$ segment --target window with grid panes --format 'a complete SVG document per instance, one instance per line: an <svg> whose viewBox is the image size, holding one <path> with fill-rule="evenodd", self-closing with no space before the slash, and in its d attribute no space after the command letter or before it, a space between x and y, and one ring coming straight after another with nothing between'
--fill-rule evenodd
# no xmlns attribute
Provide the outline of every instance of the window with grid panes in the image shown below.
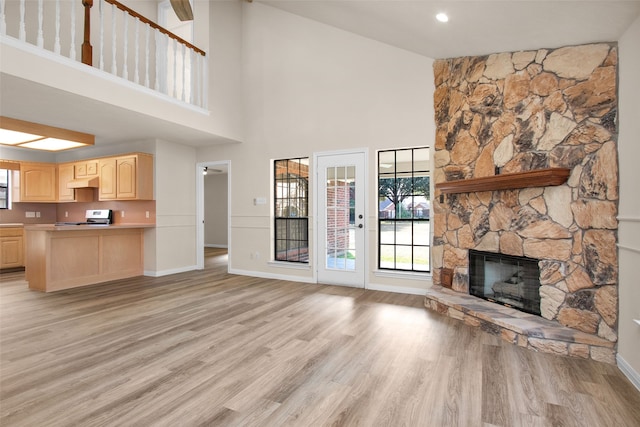
<svg viewBox="0 0 640 427"><path fill-rule="evenodd" d="M430 272L430 167L428 147L413 148L378 151L378 267L382 269L422 272Z"/></svg>
<svg viewBox="0 0 640 427"><path fill-rule="evenodd" d="M309 174L309 158L293 158L293 159L274 160L274 201L275 261L283 261L308 263L308 196Z"/></svg>

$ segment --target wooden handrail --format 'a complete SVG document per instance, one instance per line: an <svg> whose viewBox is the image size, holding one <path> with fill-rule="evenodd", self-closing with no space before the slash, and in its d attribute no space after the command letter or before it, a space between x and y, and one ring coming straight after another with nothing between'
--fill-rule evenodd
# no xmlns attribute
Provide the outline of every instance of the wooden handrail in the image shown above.
<svg viewBox="0 0 640 427"><path fill-rule="evenodd" d="M206 53L202 50L185 40L159 25L119 2L115 0L105 0L105 2L109 3L115 6L119 9L127 13L133 17L138 19L164 34L189 48L202 56L206 56ZM94 0L90 0L91 2Z"/></svg>

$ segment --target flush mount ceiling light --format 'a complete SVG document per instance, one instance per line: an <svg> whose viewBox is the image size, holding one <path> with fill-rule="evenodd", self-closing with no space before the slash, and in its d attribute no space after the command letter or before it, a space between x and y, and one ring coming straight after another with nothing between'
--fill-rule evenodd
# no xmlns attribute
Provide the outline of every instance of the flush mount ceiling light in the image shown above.
<svg viewBox="0 0 640 427"><path fill-rule="evenodd" d="M436 19L440 22L448 22L449 19L446 13L439 13L436 15Z"/></svg>
<svg viewBox="0 0 640 427"><path fill-rule="evenodd" d="M0 116L0 144L49 151L60 151L95 144L95 136L93 135L16 119Z"/></svg>

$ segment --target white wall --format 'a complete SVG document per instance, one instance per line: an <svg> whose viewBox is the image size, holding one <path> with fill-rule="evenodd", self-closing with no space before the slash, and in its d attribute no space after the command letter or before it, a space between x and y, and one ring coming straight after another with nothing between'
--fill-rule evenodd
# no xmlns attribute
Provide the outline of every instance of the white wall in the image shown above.
<svg viewBox="0 0 640 427"><path fill-rule="evenodd" d="M158 140L156 144L155 169L156 226L154 230L145 234L145 251L153 251L155 264L145 264L145 274L152 275L163 275L183 271L191 270L196 268L196 235L195 170L195 148L171 142Z"/></svg>
<svg viewBox="0 0 640 427"><path fill-rule="evenodd" d="M228 202L228 185L227 174L220 174L210 173L205 176L204 183L204 216L205 220L204 233L204 242L205 246L220 247L228 247Z"/></svg>
<svg viewBox="0 0 640 427"><path fill-rule="evenodd" d="M633 319L640 319L640 282L638 278L638 265L640 265L640 197L638 197L638 185L640 177L637 166L637 160L640 155L640 19L639 17L625 33L619 42L619 135L618 144L619 148L620 182L619 225L619 272L620 276L619 291L619 333L618 356L619 365L640 389L640 326Z"/></svg>
<svg viewBox="0 0 640 427"><path fill-rule="evenodd" d="M264 276L287 276L302 280L311 280L313 271L286 269L268 264L272 250L270 204L254 206L254 197L271 198L271 160L278 158L305 156L312 158L314 152L369 147L369 262L373 269L376 264L376 243L375 150L393 148L432 145L434 140L432 60L427 58L281 11L262 4L244 2L242 6L243 76L245 119L245 143L198 149L198 162L230 160L233 164L232 174L231 241L230 270ZM383 278L370 273L367 282L391 287L425 289L429 285L425 279L417 281Z"/></svg>
<svg viewBox="0 0 640 427"><path fill-rule="evenodd" d="M209 107L211 120L215 123L215 127L222 136L240 141L244 140L243 122L242 83L242 2L233 0L211 2L209 10L210 35L209 46L209 54L212 59L209 64L210 83L209 90Z"/></svg>

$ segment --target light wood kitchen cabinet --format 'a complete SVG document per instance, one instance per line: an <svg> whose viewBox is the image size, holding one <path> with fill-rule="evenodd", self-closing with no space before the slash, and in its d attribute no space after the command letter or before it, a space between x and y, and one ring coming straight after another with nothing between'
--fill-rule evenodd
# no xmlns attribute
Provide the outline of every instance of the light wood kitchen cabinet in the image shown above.
<svg viewBox="0 0 640 427"><path fill-rule="evenodd" d="M65 163L61 164L58 164L58 202L90 202L94 200L93 189L89 188L82 188L76 189L67 187L67 184L76 178L77 165L70 163ZM97 161L96 164L96 172L97 170Z"/></svg>
<svg viewBox="0 0 640 427"><path fill-rule="evenodd" d="M23 229L18 227L0 227L0 269L22 267L24 266L24 248Z"/></svg>
<svg viewBox="0 0 640 427"><path fill-rule="evenodd" d="M64 227L57 227L49 225L32 225L24 227L27 245L25 278L29 284L28 288L48 292L138 276L144 274L144 228L111 226L105 227L80 226Z"/></svg>
<svg viewBox="0 0 640 427"><path fill-rule="evenodd" d="M57 192L58 188L57 181L57 164L41 163L21 162L20 167L20 202L57 202Z"/></svg>
<svg viewBox="0 0 640 427"><path fill-rule="evenodd" d="M99 159L98 168L100 177L99 194L99 200L153 200L153 159L151 155L138 153L119 157L107 158Z"/></svg>
<svg viewBox="0 0 640 427"><path fill-rule="evenodd" d="M75 169L74 173L76 178L82 178L94 176L98 175L98 160L89 160L75 163L74 168Z"/></svg>

